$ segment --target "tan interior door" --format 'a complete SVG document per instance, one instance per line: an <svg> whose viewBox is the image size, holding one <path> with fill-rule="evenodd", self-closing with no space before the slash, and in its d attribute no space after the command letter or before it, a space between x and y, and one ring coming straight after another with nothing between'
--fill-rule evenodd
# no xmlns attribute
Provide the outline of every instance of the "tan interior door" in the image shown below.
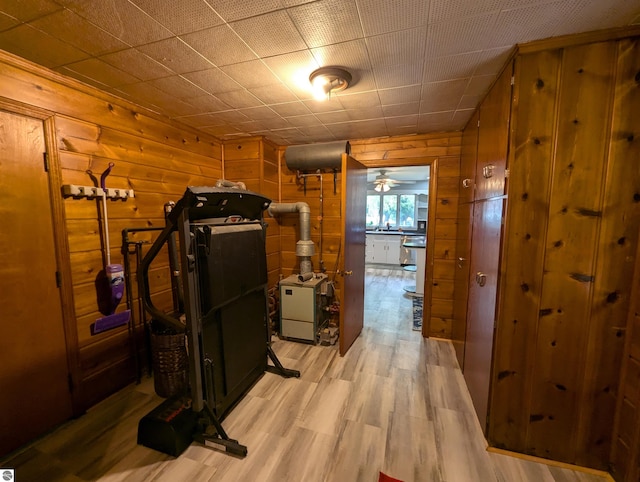
<svg viewBox="0 0 640 482"><path fill-rule="evenodd" d="M45 144L42 121L23 116L0 111L0 192L2 196L0 208L0 297L2 332L0 340L0 456L9 452L72 416L71 394L69 390L67 357L60 296L56 281L56 262L48 177L44 163Z"/></svg>
<svg viewBox="0 0 640 482"><path fill-rule="evenodd" d="M365 259L365 229L366 207L366 169L364 165L344 153L342 163L341 198L341 252L344 254L340 257L339 268L341 274L340 305L340 354L344 355L362 331L364 314L364 281Z"/></svg>

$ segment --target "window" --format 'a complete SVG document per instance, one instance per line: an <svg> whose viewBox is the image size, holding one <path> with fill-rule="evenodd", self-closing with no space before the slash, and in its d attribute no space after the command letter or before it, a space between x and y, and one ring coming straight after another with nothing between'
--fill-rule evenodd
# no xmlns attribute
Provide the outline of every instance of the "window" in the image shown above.
<svg viewBox="0 0 640 482"><path fill-rule="evenodd" d="M366 223L367 228L388 227L393 229L404 228L416 228L416 195L399 194L371 194L367 196Z"/></svg>

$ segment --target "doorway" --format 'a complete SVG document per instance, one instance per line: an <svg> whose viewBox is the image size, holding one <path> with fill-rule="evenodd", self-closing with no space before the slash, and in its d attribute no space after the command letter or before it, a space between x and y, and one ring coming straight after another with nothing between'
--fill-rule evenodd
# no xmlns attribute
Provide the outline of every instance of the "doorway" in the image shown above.
<svg viewBox="0 0 640 482"><path fill-rule="evenodd" d="M3 202L0 208L0 224L4 227L0 234L0 300L3 316L3 332L0 338L0 350L3 362L0 366L0 434L0 456L17 448L72 416L72 401L70 392L66 345L53 226L49 177L44 160L45 140L43 120L0 110L0 191L3 195Z"/></svg>
<svg viewBox="0 0 640 482"><path fill-rule="evenodd" d="M365 324L384 325L384 329L398 333L413 332L422 333L422 328L426 251L431 166L427 165L415 166L406 166L369 168L367 174L367 198L365 266Z"/></svg>

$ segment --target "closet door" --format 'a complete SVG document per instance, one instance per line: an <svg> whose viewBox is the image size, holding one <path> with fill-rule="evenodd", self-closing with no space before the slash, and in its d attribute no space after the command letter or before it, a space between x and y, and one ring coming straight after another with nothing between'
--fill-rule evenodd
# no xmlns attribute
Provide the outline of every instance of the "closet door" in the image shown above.
<svg viewBox="0 0 640 482"><path fill-rule="evenodd" d="M56 261L48 176L44 162L45 145L42 121L23 116L0 111L0 189L3 201L0 205L0 286L0 301L2 319L0 382L0 457L71 417L72 409L68 378L67 354L60 296L56 280L57 265Z"/></svg>
<svg viewBox="0 0 640 482"><path fill-rule="evenodd" d="M499 266L502 231L502 215L505 201L502 197L488 200L475 202L473 220L473 242L471 247L465 352L463 373L481 426L486 434L493 348Z"/></svg>

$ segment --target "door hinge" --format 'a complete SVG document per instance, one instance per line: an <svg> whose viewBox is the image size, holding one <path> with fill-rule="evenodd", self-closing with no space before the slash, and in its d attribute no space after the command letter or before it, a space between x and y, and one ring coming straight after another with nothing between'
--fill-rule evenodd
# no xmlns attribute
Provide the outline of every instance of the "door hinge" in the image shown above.
<svg viewBox="0 0 640 482"><path fill-rule="evenodd" d="M510 170L507 168L506 170L505 168L504 175L505 179L508 179L510 174Z"/></svg>
<svg viewBox="0 0 640 482"><path fill-rule="evenodd" d="M61 273L58 271L55 272L56 285L59 289L60 288L62 284Z"/></svg>
<svg viewBox="0 0 640 482"><path fill-rule="evenodd" d="M49 172L49 161L47 152L43 152L44 171L47 172Z"/></svg>
<svg viewBox="0 0 640 482"><path fill-rule="evenodd" d="M515 77L513 76L511 76L511 80L510 82L511 86L514 86L515 84Z"/></svg>
<svg viewBox="0 0 640 482"><path fill-rule="evenodd" d="M480 121L478 118L477 122L477 126L479 129L480 125Z"/></svg>
<svg viewBox="0 0 640 482"><path fill-rule="evenodd" d="M71 392L71 394L74 390L74 386L73 379L71 373L68 373L68 384L69 392Z"/></svg>

